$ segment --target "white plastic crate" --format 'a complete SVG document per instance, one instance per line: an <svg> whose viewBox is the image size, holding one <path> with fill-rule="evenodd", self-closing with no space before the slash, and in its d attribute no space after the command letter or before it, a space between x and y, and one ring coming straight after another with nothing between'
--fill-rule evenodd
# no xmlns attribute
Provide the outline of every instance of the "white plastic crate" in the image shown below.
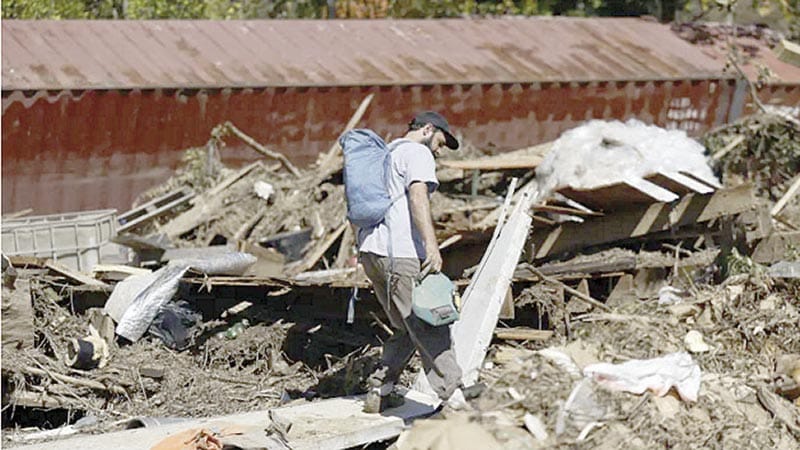
<svg viewBox="0 0 800 450"><path fill-rule="evenodd" d="M2 252L7 255L24 255L50 258L76 270L86 272L91 271L94 265L101 262L101 247L109 242L116 233L117 221L115 209L26 217L2 221Z"/></svg>

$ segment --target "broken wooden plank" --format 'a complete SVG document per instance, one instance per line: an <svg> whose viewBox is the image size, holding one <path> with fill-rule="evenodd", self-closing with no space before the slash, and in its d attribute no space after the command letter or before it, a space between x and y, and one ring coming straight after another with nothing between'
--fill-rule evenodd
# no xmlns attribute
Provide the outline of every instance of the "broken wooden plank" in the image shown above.
<svg viewBox="0 0 800 450"><path fill-rule="evenodd" d="M719 181L713 176L708 176L686 171L679 171L679 173L690 178L694 179L711 187L715 189L720 189L723 187Z"/></svg>
<svg viewBox="0 0 800 450"><path fill-rule="evenodd" d="M541 330L524 327L515 327L513 328L497 328L494 332L494 334L497 339L508 340L527 340L544 341L550 339L554 333L552 330Z"/></svg>
<svg viewBox="0 0 800 450"><path fill-rule="evenodd" d="M112 265L96 264L92 270L93 275L98 278L103 280L120 281L130 276L152 273L150 269L121 265Z"/></svg>
<svg viewBox="0 0 800 450"><path fill-rule="evenodd" d="M596 212L563 206L539 204L533 206L533 211L538 212L545 212L565 215L586 216L602 216L605 214L598 212Z"/></svg>
<svg viewBox="0 0 800 450"><path fill-rule="evenodd" d="M439 164L444 167L465 170L488 170L533 169L539 166L552 146L552 142L545 143L521 149L492 156L465 160L440 160Z"/></svg>
<svg viewBox="0 0 800 450"><path fill-rule="evenodd" d="M46 268L55 273L68 279L80 284L111 290L111 286L101 281L73 270L65 266L54 261L48 261L45 265Z"/></svg>
<svg viewBox="0 0 800 450"><path fill-rule="evenodd" d="M645 177L646 180L664 188L679 195L683 195L691 193L708 194L712 193L715 189L692 178L686 176L678 172L666 171L660 171L652 175Z"/></svg>
<svg viewBox="0 0 800 450"><path fill-rule="evenodd" d="M295 275L310 270L325 253L328 249L344 232L349 225L348 223L342 223L337 229L332 232L324 239L317 242L317 243L304 259L287 267L286 272L291 275Z"/></svg>
<svg viewBox="0 0 800 450"><path fill-rule="evenodd" d="M124 232L168 212L174 208L192 199L195 194L190 190L183 188L166 194L128 211L117 218L117 221L120 225L117 229L118 234Z"/></svg>
<svg viewBox="0 0 800 450"><path fill-rule="evenodd" d="M47 261L47 258L40 257L28 255L9 255L5 257L7 257L12 266L16 268L44 268Z"/></svg>
<svg viewBox="0 0 800 450"><path fill-rule="evenodd" d="M639 204L647 204L655 202L670 202L679 198L676 194L645 180L636 178L630 178L621 182L589 189L577 189L569 187L561 188L557 192L596 211L611 211L628 208L632 205Z"/></svg>
<svg viewBox="0 0 800 450"><path fill-rule="evenodd" d="M355 242L355 230L353 226L348 226L344 233L333 267L338 268L343 268L348 266L350 260L357 252L354 246Z"/></svg>
<svg viewBox="0 0 800 450"><path fill-rule="evenodd" d="M480 170L491 171L521 169L533 169L539 166L544 158L538 155L533 155L519 156L512 158L502 154L503 157L484 158L468 160L444 160L439 162L441 166L449 168L465 170Z"/></svg>
<svg viewBox="0 0 800 450"><path fill-rule="evenodd" d="M595 259L586 259L579 261L571 261L557 262L544 264L538 267L539 272L545 275L554 276L576 273L592 274L618 272L631 271L635 269L637 260L635 255L631 254L629 255L616 255ZM517 279L529 279L538 278L531 269L531 265L524 263L519 265L515 271L514 277Z"/></svg>
<svg viewBox="0 0 800 450"><path fill-rule="evenodd" d="M454 324L452 332L454 348L459 365L463 371L462 382L466 387L475 384L495 328L500 310L531 226L532 219L528 212L530 207L537 198L538 191L535 185L529 185L521 190L519 199L507 222L499 232L495 245L488 249L484 267L477 271L465 294L460 319Z"/></svg>
<svg viewBox="0 0 800 450"><path fill-rule="evenodd" d="M592 246L611 243L631 238L638 238L648 234L697 223L704 223L716 218L738 214L751 209L754 204L754 194L750 185L744 185L733 188L720 190L712 194L689 194L674 204L656 203L603 216L588 219L583 223L563 223L554 228L535 230L530 240L535 249L534 260L548 256Z"/></svg>

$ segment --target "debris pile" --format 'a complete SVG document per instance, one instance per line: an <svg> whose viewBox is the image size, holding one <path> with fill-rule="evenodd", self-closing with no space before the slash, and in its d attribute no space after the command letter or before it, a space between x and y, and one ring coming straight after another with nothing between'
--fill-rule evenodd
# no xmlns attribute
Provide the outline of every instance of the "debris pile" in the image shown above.
<svg viewBox="0 0 800 450"><path fill-rule="evenodd" d="M378 346L391 332L355 257L353 232L346 222L340 158L336 145L310 168L295 168L284 156L257 143L230 123L218 126L205 147L186 151L185 165L170 180L146 193L132 210L119 216L114 243L128 253L122 260L104 259L90 271L31 254L15 254L3 259L3 406L4 430L4 446L67 435L155 425L229 443L245 437L265 448L299 447L331 448L393 441L399 450L441 441L456 431L487 448L539 448L574 445L606 448L697 447L795 448L800 435L800 340L797 173L800 163L800 141L793 123L756 115L706 135L709 166L702 146L677 131L667 131L635 122L588 122L550 143L499 155L486 155L472 147L441 162L432 208L447 274L463 292L462 319L454 327L457 354L466 375L486 385L465 411L445 411L407 427L426 404L422 397L386 416L361 415L358 397L378 357ZM223 164L225 139L240 139L267 158L234 171ZM196 418L219 416L250 429L234 438ZM415 387L416 360L402 380ZM370 100L366 99L348 126L354 127ZM195 420L169 426L155 418ZM53 430L22 430L32 425Z"/></svg>

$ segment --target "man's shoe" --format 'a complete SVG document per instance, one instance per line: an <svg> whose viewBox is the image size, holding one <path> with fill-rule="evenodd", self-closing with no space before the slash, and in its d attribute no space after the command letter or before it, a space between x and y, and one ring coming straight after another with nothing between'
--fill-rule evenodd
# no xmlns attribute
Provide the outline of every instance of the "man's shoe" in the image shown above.
<svg viewBox="0 0 800 450"><path fill-rule="evenodd" d="M381 388L372 388L367 394L364 401L363 412L370 414L375 414L383 412L388 409L399 407L405 403L405 397L393 391L389 391L385 395L381 395L382 393Z"/></svg>
<svg viewBox="0 0 800 450"><path fill-rule="evenodd" d="M482 383L477 383L472 385L468 387L463 387L461 388L464 398L467 400L475 399L483 393L487 387L486 384L481 382Z"/></svg>

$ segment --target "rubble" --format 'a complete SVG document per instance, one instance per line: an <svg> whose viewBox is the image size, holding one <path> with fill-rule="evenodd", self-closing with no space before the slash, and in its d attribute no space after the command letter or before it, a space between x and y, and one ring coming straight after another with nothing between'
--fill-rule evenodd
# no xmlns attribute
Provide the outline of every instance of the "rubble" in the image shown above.
<svg viewBox="0 0 800 450"><path fill-rule="evenodd" d="M440 165L441 188L431 200L447 274L464 296L453 338L467 385L482 381L487 389L463 411L437 410L438 402L426 397L418 361L403 375L408 405L386 415L364 415L359 402L382 340L391 332L354 257L352 229L344 222L345 206L336 145L311 168L296 168L281 154L262 146L228 123L216 128L205 148L187 150L184 166L170 180L146 193L130 212L121 215L113 241L132 250L128 264L100 260L96 266L78 268L24 254L4 259L3 330L3 444L11 446L67 436L101 447L136 438L150 446L181 435L210 444L263 448L342 448L379 442L399 448L444 448L449 439L481 440L487 448L594 447L795 448L800 437L800 349L796 235L800 216L795 176L800 154L793 124L752 117L710 133L705 142L723 182L705 165L645 164L616 177L592 170L603 162L565 168L563 150L580 134L613 154L659 155L659 142L684 142L693 153L681 162L704 162L703 147L680 134L632 123L593 123L565 134L565 140L501 155L485 155L467 143L465 153ZM225 139L242 139L267 159L234 171L222 163ZM123 432L125 424L156 418L180 418L191 420ZM18 428L34 424L43 427L46 410L65 414L45 431ZM368 97L351 120L352 129L370 102Z"/></svg>

